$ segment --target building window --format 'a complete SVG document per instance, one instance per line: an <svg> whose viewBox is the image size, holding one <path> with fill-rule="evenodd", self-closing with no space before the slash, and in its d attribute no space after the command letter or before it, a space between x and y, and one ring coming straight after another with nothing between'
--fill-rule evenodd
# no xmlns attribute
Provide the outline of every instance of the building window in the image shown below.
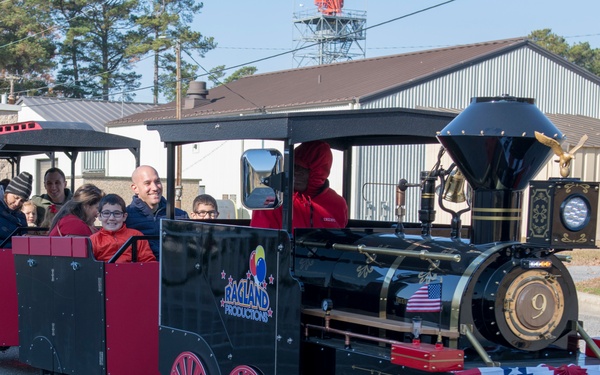
<svg viewBox="0 0 600 375"><path fill-rule="evenodd" d="M104 150L100 151L89 151L83 153L82 171L83 173L98 174L105 174L105 151Z"/></svg>

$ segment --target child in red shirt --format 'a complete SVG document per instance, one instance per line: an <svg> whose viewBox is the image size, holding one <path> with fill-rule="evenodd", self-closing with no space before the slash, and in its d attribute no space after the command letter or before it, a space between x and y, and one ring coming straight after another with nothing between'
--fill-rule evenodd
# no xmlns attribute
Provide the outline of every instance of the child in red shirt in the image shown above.
<svg viewBox="0 0 600 375"><path fill-rule="evenodd" d="M94 255L97 260L108 261L122 246L131 236L144 236L140 231L126 227L125 222L127 215L125 202L118 194L107 194L100 202L98 208L99 213L98 217L102 225L102 229L90 236ZM147 241L144 240L137 243L137 262L146 262L157 261ZM116 261L118 263L132 262L132 251L130 246Z"/></svg>

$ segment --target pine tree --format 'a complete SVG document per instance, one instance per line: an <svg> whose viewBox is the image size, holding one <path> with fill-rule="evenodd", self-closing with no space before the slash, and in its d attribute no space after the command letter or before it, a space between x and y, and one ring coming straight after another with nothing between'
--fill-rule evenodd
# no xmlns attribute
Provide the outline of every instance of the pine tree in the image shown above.
<svg viewBox="0 0 600 375"><path fill-rule="evenodd" d="M154 79L153 83L154 103L157 104L159 93L168 94L171 85L161 85L161 80L169 76L169 73L159 74L162 68L172 72L176 70L174 53L166 51L172 49L179 41L182 51L189 53L196 53L201 57L216 46L212 37L205 37L199 32L191 30L190 26L195 16L199 14L204 4L192 0L162 0L156 1L146 0L141 7L140 13L135 18L135 22L139 27L135 42L130 44L128 51L140 58L149 53L153 54L154 61L153 68ZM193 76L195 72L194 65L182 63L182 77ZM160 59L161 52L164 58Z"/></svg>
<svg viewBox="0 0 600 375"><path fill-rule="evenodd" d="M572 45L568 44L564 37L552 33L551 29L543 29L532 31L528 36L533 42L554 53L565 58L569 61L583 68L596 75L600 75L600 49L592 49L588 42L583 42Z"/></svg>
<svg viewBox="0 0 600 375"><path fill-rule="evenodd" d="M58 75L56 91L60 91L64 96L108 99L113 95L119 95L123 92L127 93L124 99L129 100L134 96L131 92L140 85L141 75L132 70L136 59L127 50L128 45L134 41L135 27L132 15L139 9L139 0L104 1L100 0L87 1L79 0L71 1L59 0L52 2L55 21L62 26L64 37L60 51L61 68Z"/></svg>
<svg viewBox="0 0 600 375"><path fill-rule="evenodd" d="M43 2L27 0L0 1L0 23L1 27L0 36L0 91L9 92L11 84L16 95L37 88L36 92L47 92L51 79L50 71L54 66L53 59L56 47L54 40L56 32L48 15L47 2Z"/></svg>

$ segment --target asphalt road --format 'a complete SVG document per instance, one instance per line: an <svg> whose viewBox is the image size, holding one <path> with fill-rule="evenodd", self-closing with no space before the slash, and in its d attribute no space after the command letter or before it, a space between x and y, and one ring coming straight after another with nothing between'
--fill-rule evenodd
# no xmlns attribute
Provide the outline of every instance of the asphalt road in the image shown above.
<svg viewBox="0 0 600 375"><path fill-rule="evenodd" d="M600 317L598 313L600 310L600 296L583 293L578 293L579 311L579 320L583 322L583 329L590 337L600 337ZM567 266L569 271L575 283L586 280L600 277L600 266ZM581 341L582 352L585 352L585 343Z"/></svg>
<svg viewBox="0 0 600 375"><path fill-rule="evenodd" d="M567 266L567 267L575 283L582 281L594 278L600 278L600 266L588 266L584 265L582 266Z"/></svg>

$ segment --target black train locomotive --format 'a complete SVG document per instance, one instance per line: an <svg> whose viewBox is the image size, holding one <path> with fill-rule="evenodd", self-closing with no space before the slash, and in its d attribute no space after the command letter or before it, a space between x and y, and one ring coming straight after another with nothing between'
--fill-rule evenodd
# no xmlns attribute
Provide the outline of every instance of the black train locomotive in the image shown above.
<svg viewBox="0 0 600 375"><path fill-rule="evenodd" d="M578 301L574 283L563 263L565 251L577 248L595 248L599 183L568 178L571 155L559 148L564 136L534 105L533 100L505 96L475 99L459 116L448 113L408 109L353 110L226 117L149 123L148 130L158 130L167 150L167 211L173 214L175 190L175 146L195 142L236 139L259 139L283 141L284 155L273 149L248 150L242 158L243 200L248 208L274 209L282 203L283 221L282 230L257 229L242 220L162 220L160 264L110 264L94 260L87 239L29 236L13 237L13 249L1 249L4 281L1 291L4 301L0 346L20 345L20 360L47 373L90 374L192 374L196 375L347 374L393 374L467 371L486 366L591 365L595 359L578 353L580 339L586 340L586 352L598 358L599 350L578 319ZM444 169L440 158L433 168L396 183L398 222L371 222L352 219L346 229L291 229L294 144L320 139L343 152L343 196L352 203L354 146L440 143L455 163ZM454 211L446 207L439 192L461 192L458 175L463 174L471 189L467 197L472 225L462 228L461 217L468 209ZM561 178L531 181L553 152L560 154ZM404 222L404 196L419 192L418 223ZM436 224L435 201L452 216L451 225ZM520 227L526 227L526 240L522 243Z"/></svg>
<svg viewBox="0 0 600 375"><path fill-rule="evenodd" d="M445 171L440 165L420 175L420 223L368 226L352 222L346 229L292 229L288 219L281 232L239 226L163 220L159 351L160 373L237 374L390 374L459 371L467 368L489 366L534 366L541 363L574 363L582 336L594 352L598 350L579 322L577 292L559 251L577 248L595 248L598 184L565 177L546 181L530 181L552 155L547 142L562 142L564 136L535 106L532 100L505 96L473 99L472 104L439 132L437 137L455 164ZM471 227L462 229L460 212L452 212L452 224L447 228L435 225L436 184L444 184L459 169L472 189L468 197L471 214ZM256 180L269 194L261 199L267 207L283 197L284 219L289 212L291 178L296 130L280 137L286 141L283 173L245 173L245 184ZM347 122L336 132L321 128L314 133L335 145L339 138L351 145L353 140L369 142L368 131L378 132L376 123L370 130ZM215 139L196 139L190 126L185 138L179 139L171 124L150 124L149 129L157 129L172 154L172 144ZM269 121L269 117L247 120L250 131L255 131ZM411 184L401 181L396 188L400 198ZM233 125L219 121L224 140ZM276 172L281 160L277 158L263 170ZM527 226L526 243L520 240L523 225ZM549 140L544 144L536 138L535 131ZM529 200L522 195L529 186ZM288 130L294 117L288 115Z"/></svg>

